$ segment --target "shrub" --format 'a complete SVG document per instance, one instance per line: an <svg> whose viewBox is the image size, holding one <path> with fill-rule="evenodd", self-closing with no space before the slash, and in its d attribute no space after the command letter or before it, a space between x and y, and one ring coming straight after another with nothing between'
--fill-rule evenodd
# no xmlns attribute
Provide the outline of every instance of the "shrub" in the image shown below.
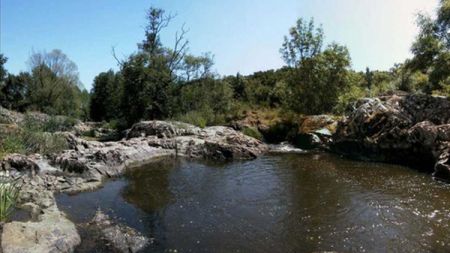
<svg viewBox="0 0 450 253"><path fill-rule="evenodd" d="M209 115L206 114L202 112L196 111L192 111L185 114L176 116L174 119L175 120L191 124L195 125L201 128L203 128L207 126L208 120Z"/></svg>
<svg viewBox="0 0 450 253"><path fill-rule="evenodd" d="M73 118L61 116L52 116L48 117L44 116L40 118L39 115L26 114L24 120L21 125L25 129L34 130L32 131L52 132L50 133L61 131L70 131L77 122L77 120Z"/></svg>
<svg viewBox="0 0 450 253"><path fill-rule="evenodd" d="M26 149L24 144L20 136L18 135L9 135L4 138L0 145L0 151L3 153L23 153L25 150Z"/></svg>
<svg viewBox="0 0 450 253"><path fill-rule="evenodd" d="M57 153L68 148L68 145L65 137L61 135L43 132L37 132L25 130L21 135L23 145L25 146L25 152L29 154L32 153L39 153L45 155L51 154L53 153Z"/></svg>
<svg viewBox="0 0 450 253"><path fill-rule="evenodd" d="M259 131L259 130L253 127L245 127L242 131L242 133L246 135L254 138L259 140L263 140L263 136Z"/></svg>
<svg viewBox="0 0 450 253"><path fill-rule="evenodd" d="M5 222L10 216L16 206L17 200L21 189L21 185L19 184L17 179L15 180L11 179L7 173L0 175L0 222Z"/></svg>

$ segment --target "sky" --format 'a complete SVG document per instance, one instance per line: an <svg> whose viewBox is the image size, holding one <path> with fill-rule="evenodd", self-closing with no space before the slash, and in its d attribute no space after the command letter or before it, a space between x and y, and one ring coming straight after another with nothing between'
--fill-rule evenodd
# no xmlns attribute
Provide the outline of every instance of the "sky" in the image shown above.
<svg viewBox="0 0 450 253"><path fill-rule="evenodd" d="M26 63L32 51L60 49L73 61L78 65L81 81L89 91L95 76L99 73L111 69L118 70L117 62L112 55L113 46L119 58L124 58L137 50L137 43L144 39L145 13L150 6L162 8L177 16L162 34L162 42L168 46L173 45L176 31L184 25L189 30L188 35L190 53L198 55L204 52L210 52L214 55L215 69L219 75L249 74L256 71L279 68L284 65L279 52L284 36L300 17L308 19L313 18L317 24L322 24L325 34L326 43L336 42L349 48L352 59L352 67L357 70L372 69L387 70L411 56L410 47L418 31L415 22L417 13L422 12L432 14L437 7L438 0L231 0L42 0L0 0L0 52L9 58L6 67L11 74L29 70Z"/></svg>

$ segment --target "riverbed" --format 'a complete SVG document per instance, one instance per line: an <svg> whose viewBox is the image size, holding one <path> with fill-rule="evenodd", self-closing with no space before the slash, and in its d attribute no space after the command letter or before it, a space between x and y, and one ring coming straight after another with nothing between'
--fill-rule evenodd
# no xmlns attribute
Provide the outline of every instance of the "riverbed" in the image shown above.
<svg viewBox="0 0 450 253"><path fill-rule="evenodd" d="M433 180L430 175L405 167L387 164L352 161L328 153L311 153L306 154L289 154L267 155L251 161L215 162L169 158L156 161L140 168L128 170L124 177L109 181L96 191L76 194L61 194L56 197L59 208L67 213L69 218L77 223L83 241L76 252L111 252L108 247L97 243L83 225L90 220L99 208L119 222L136 229L152 240L144 252L301 252L327 251L350 252L448 252L450 248L450 186Z"/></svg>

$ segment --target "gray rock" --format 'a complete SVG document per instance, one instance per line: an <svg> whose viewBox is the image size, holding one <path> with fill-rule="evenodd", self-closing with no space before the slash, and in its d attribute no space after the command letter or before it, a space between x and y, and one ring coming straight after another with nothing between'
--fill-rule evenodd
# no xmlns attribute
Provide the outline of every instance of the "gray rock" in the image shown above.
<svg viewBox="0 0 450 253"><path fill-rule="evenodd" d="M405 95L401 96L393 95L376 98L359 100L352 106L345 119L339 123L338 128L333 137L334 141L332 146L334 151L346 155L361 158L406 164L433 172L435 177L444 180L450 180L450 166L448 160L450 145L450 102L447 98L422 95Z"/></svg>
<svg viewBox="0 0 450 253"><path fill-rule="evenodd" d="M39 216L39 221L19 222L12 222L4 225L2 235L2 243L1 245L4 253L30 253L53 252L72 252L77 245L81 242L79 234L77 232L75 225L70 221L55 206L51 208L47 208L45 212Z"/></svg>
<svg viewBox="0 0 450 253"><path fill-rule="evenodd" d="M95 229L99 230L102 237L101 239L105 240L115 248L122 252L126 253L131 252L137 252L147 246L150 242L148 238L147 238L137 231L133 229L122 224L117 224L112 221L109 216L100 211L97 211L94 218L91 222L91 226L95 226Z"/></svg>

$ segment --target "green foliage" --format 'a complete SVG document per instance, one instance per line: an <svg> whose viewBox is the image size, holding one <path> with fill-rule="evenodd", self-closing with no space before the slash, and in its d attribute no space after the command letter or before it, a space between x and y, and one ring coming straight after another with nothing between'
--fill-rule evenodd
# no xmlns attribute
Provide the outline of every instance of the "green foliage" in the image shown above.
<svg viewBox="0 0 450 253"><path fill-rule="evenodd" d="M419 15L417 23L420 29L420 32L412 46L412 51L414 55L413 59L407 62L407 68L412 72L420 71L420 72L428 74L428 85L424 86L424 92L430 93L434 90L441 90L447 85L450 75L450 36L448 32L450 28L450 0L441 0L437 13L437 17L434 19L428 16L423 15Z"/></svg>
<svg viewBox="0 0 450 253"><path fill-rule="evenodd" d="M259 131L259 130L253 127L246 127L242 129L242 133L246 135L254 138L259 140L263 140L263 136Z"/></svg>
<svg viewBox="0 0 450 253"><path fill-rule="evenodd" d="M24 119L24 121L20 124L23 128L31 131L40 132L48 132L52 133L57 132L70 131L77 122L75 118L60 116L51 116L47 117L46 115L42 115L31 113L26 113Z"/></svg>
<svg viewBox="0 0 450 253"><path fill-rule="evenodd" d="M340 94L349 87L349 73L348 69L350 65L350 57L347 48L336 44L332 44L323 52L311 58L303 60L298 68L294 69L291 77L289 80L289 84L292 94L289 98L288 107L296 112L308 114L318 114L331 112L338 102Z"/></svg>
<svg viewBox="0 0 450 253"><path fill-rule="evenodd" d="M11 179L8 174L4 175L0 175L0 222L6 222L14 210L20 193L21 185L16 178L16 180Z"/></svg>
<svg viewBox="0 0 450 253"><path fill-rule="evenodd" d="M48 155L59 152L68 148L66 137L63 134L54 133L58 131L65 131L71 128L75 121L69 118L57 117L52 117L45 121L39 120L31 115L26 115L23 123L22 123L20 128L13 132L0 135L0 151L3 155L11 153L16 153L29 154L38 153Z"/></svg>
<svg viewBox="0 0 450 253"><path fill-rule="evenodd" d="M307 59L312 58L321 53L323 42L323 31L321 27L317 28L315 26L313 18L308 22L307 22L301 18L297 20L296 26L292 27L289 31L289 37L287 36L284 37L284 42L280 51L284 60L289 66L296 67L303 61Z"/></svg>
<svg viewBox="0 0 450 253"><path fill-rule="evenodd" d="M229 83L225 81L216 80L211 78L202 79L196 80L178 87L174 92L179 95L173 100L173 110L178 113L175 114L174 119L194 124L203 127L207 125L225 124L227 116L231 114L234 108L233 97L233 91Z"/></svg>
<svg viewBox="0 0 450 253"><path fill-rule="evenodd" d="M87 117L86 108L89 101L89 94L81 88L81 84L78 78L78 73L77 66L63 53L59 50L55 49L49 53L44 52L32 54L28 62L31 71L28 73L23 72L17 75L8 74L5 80L0 80L0 105L7 108L24 112L28 110L38 111L54 115L65 115L73 117Z"/></svg>
<svg viewBox="0 0 450 253"><path fill-rule="evenodd" d="M0 85L2 84L4 80L7 75L7 72L4 66L6 63L8 59L2 54L0 54Z"/></svg>
<svg viewBox="0 0 450 253"><path fill-rule="evenodd" d="M183 122L195 125L201 128L203 128L207 126L208 122L212 122L214 117L213 113L211 111L205 110L203 111L191 111L181 115L175 116L174 120Z"/></svg>
<svg viewBox="0 0 450 253"><path fill-rule="evenodd" d="M333 112L340 114L344 113L348 105L353 102L368 95L367 92L369 90L364 87L372 87L373 83L372 82L370 86L363 82L366 81L367 83L367 71L366 73L364 79L362 75L354 72L350 72L348 76L348 85L346 89L342 92L338 98L338 101L334 108ZM372 72L369 76L373 76Z"/></svg>
<svg viewBox="0 0 450 253"><path fill-rule="evenodd" d="M116 73L112 70L108 70L110 71L101 73L95 78L92 91L90 92L92 93L90 105L90 118L95 121L99 121L110 120L117 118L120 113L120 105L123 89L123 81L122 77L120 73Z"/></svg>
<svg viewBox="0 0 450 253"><path fill-rule="evenodd" d="M44 155L48 155L60 152L66 149L68 149L68 145L65 136L63 136L58 134L54 134L46 132L38 132L25 130L20 134L21 141L25 147L25 153L29 154L36 153L42 154Z"/></svg>
<svg viewBox="0 0 450 253"><path fill-rule="evenodd" d="M22 140L21 136L17 135L6 135L8 136L4 136L2 141L0 144L0 153L6 154L13 153L25 153L26 149L26 147Z"/></svg>

